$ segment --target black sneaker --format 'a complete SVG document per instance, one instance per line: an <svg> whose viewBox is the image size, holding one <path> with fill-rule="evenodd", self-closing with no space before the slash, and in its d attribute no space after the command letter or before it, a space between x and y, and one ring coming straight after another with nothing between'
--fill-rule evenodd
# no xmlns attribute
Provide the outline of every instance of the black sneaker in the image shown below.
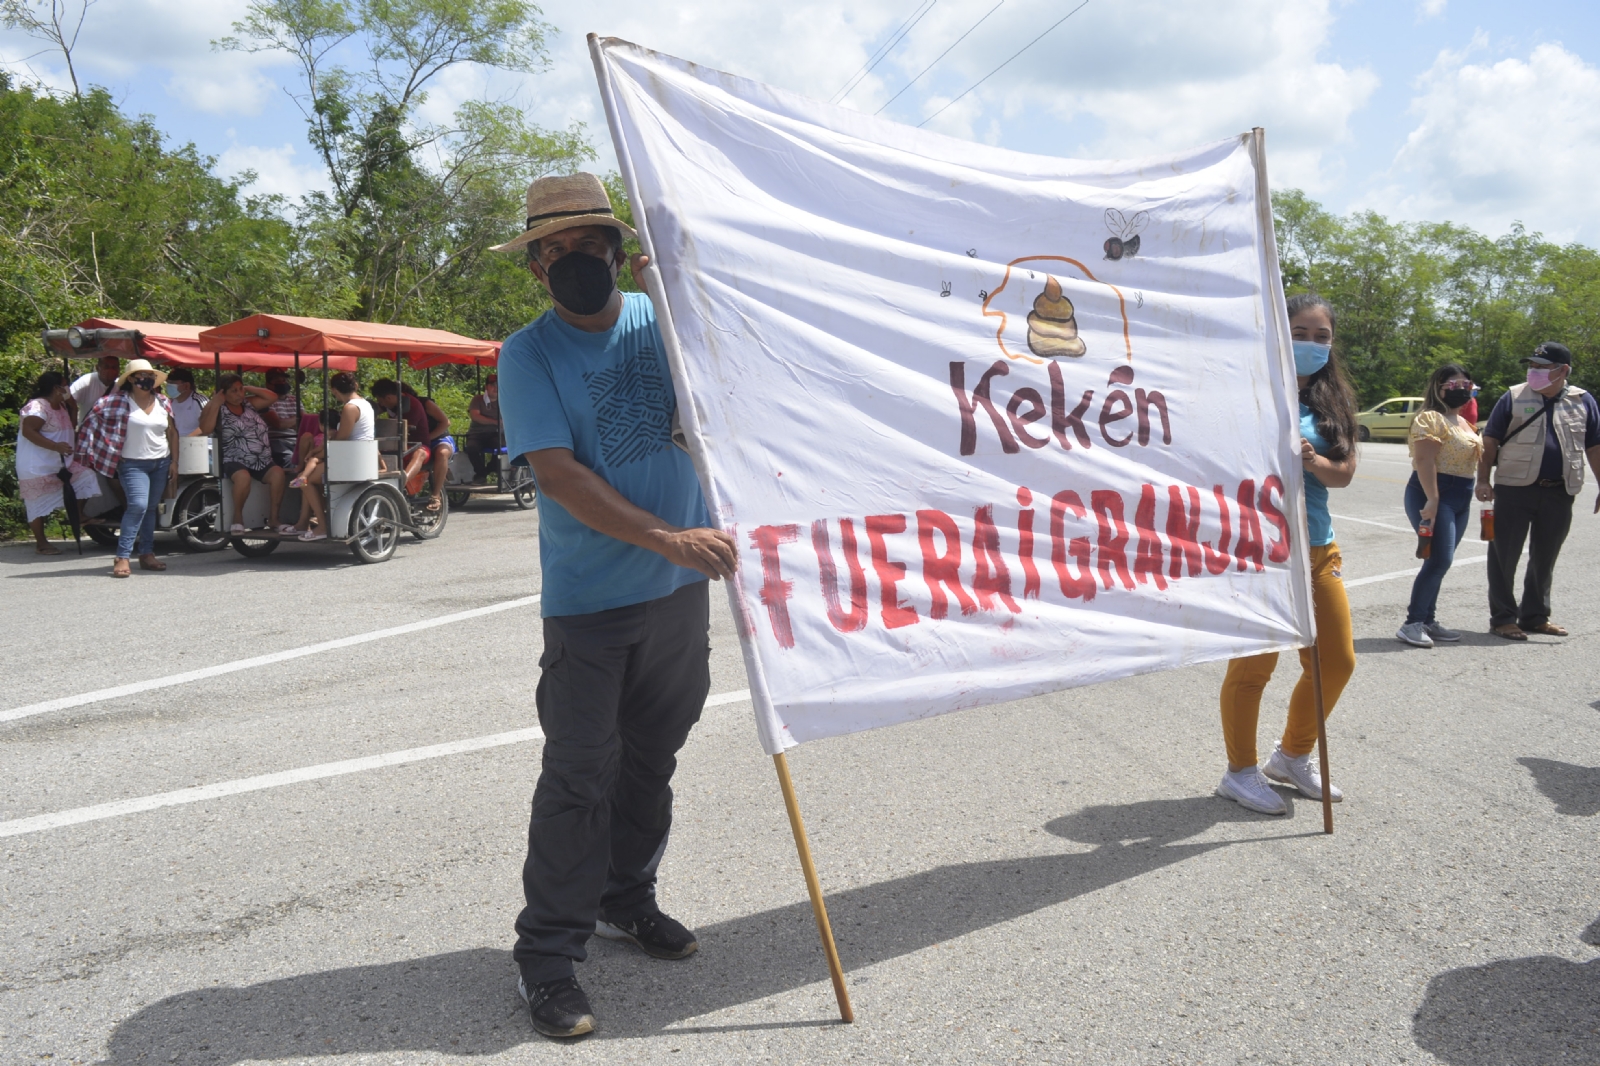
<svg viewBox="0 0 1600 1066"><path fill-rule="evenodd" d="M595 1019L587 997L575 977L568 977L535 984L530 989L524 980L519 978L518 991L528 1006L532 1025L542 1035L553 1038L569 1038L591 1033L595 1028Z"/></svg>
<svg viewBox="0 0 1600 1066"><path fill-rule="evenodd" d="M683 959L698 950L698 943L695 935L680 923L656 909L653 913L625 921L600 919L596 926L596 934L609 939L633 943L652 957L670 960Z"/></svg>

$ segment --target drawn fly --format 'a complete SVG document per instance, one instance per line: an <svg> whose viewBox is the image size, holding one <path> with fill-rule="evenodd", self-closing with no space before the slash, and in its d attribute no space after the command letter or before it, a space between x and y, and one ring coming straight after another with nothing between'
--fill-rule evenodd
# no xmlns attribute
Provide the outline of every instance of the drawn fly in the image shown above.
<svg viewBox="0 0 1600 1066"><path fill-rule="evenodd" d="M1136 256L1140 246L1140 233L1148 225L1148 212L1140 211L1130 218L1126 218L1120 210L1108 208L1105 214L1105 224L1112 235L1104 243L1105 259L1114 261Z"/></svg>

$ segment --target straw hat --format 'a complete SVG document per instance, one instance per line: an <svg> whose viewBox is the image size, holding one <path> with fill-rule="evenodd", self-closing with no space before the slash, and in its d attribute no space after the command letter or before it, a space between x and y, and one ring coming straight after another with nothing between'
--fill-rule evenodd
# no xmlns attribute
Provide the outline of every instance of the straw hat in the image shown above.
<svg viewBox="0 0 1600 1066"><path fill-rule="evenodd" d="M616 218L604 185L596 175L586 173L547 177L536 180L528 187L526 201L526 230L521 235L491 249L495 251L512 251L523 247L530 242L560 231L576 227L596 225L614 227L630 238L637 238L635 231Z"/></svg>
<svg viewBox="0 0 1600 1066"><path fill-rule="evenodd" d="M152 373L156 379L156 388L161 388L166 382L168 375L166 371L158 370L147 359L132 359L118 379L116 384L119 389L133 376L140 373Z"/></svg>

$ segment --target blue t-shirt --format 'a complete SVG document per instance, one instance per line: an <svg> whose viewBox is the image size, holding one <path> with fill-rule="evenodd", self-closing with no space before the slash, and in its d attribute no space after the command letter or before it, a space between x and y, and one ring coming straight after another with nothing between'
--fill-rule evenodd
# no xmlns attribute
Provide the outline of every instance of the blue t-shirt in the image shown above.
<svg viewBox="0 0 1600 1066"><path fill-rule="evenodd" d="M1328 503L1328 490L1315 475L1308 472L1304 476L1309 542L1312 546L1325 546L1334 542L1334 535ZM1329 444L1317 429L1315 415L1310 407L1303 403L1299 405L1300 421L1300 435L1311 442L1317 454L1324 455L1328 454Z"/></svg>
<svg viewBox="0 0 1600 1066"><path fill-rule="evenodd" d="M1538 478L1542 480L1563 481L1565 467L1559 441L1553 427L1553 416L1557 398L1548 398L1534 394L1527 399L1544 403L1542 414L1546 420L1544 446ZM1483 435L1503 442L1512 428L1512 393L1508 390L1496 403L1484 427ZM1592 394L1586 393L1581 399L1586 411L1585 451L1600 443L1600 408ZM1518 415L1516 427L1522 426L1524 416ZM1519 429L1518 437L1524 432L1533 432Z"/></svg>
<svg viewBox="0 0 1600 1066"><path fill-rule="evenodd" d="M624 292L622 313L611 331L587 333L568 325L552 310L506 339L497 365L501 411L510 455L548 448L566 448L630 502L669 523L686 528L710 524L701 489L689 456L671 442L675 394L652 304L644 294ZM658 598L705 577L697 571L676 566L657 553L614 539L585 525L542 491L538 497L543 616L589 614Z"/></svg>

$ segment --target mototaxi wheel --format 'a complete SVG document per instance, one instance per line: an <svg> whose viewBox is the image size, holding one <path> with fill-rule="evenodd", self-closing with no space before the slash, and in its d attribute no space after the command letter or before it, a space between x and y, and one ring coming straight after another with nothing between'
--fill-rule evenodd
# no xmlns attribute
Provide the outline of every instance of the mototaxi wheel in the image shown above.
<svg viewBox="0 0 1600 1066"><path fill-rule="evenodd" d="M118 546L119 532L117 527L96 523L83 525L83 533L97 544L105 548L114 549Z"/></svg>
<svg viewBox="0 0 1600 1066"><path fill-rule="evenodd" d="M447 522L450 508L448 494L441 495L439 510L431 512L425 507L431 498L426 492L422 492L408 499L413 535L419 541L435 539L441 534Z"/></svg>
<svg viewBox="0 0 1600 1066"><path fill-rule="evenodd" d="M401 531L399 510L393 493L382 485L373 485L362 491L351 510L349 524L350 550L362 563L378 563L388 560L395 553Z"/></svg>
<svg viewBox="0 0 1600 1066"><path fill-rule="evenodd" d="M247 558L258 558L267 556L277 549L281 541L277 539L256 539L234 536L228 538L229 543L236 552Z"/></svg>
<svg viewBox="0 0 1600 1066"><path fill-rule="evenodd" d="M446 498L450 507L454 509L464 508L470 499L471 493L464 490L451 490L446 493Z"/></svg>
<svg viewBox="0 0 1600 1066"><path fill-rule="evenodd" d="M221 524L221 493L215 481L201 480L188 487L178 499L174 510L177 537L187 550L198 552L218 551L228 546L229 539Z"/></svg>
<svg viewBox="0 0 1600 1066"><path fill-rule="evenodd" d="M525 473L522 480L517 483L513 489L513 497L515 502L520 509L528 509L534 507L537 495L535 482L531 476Z"/></svg>

